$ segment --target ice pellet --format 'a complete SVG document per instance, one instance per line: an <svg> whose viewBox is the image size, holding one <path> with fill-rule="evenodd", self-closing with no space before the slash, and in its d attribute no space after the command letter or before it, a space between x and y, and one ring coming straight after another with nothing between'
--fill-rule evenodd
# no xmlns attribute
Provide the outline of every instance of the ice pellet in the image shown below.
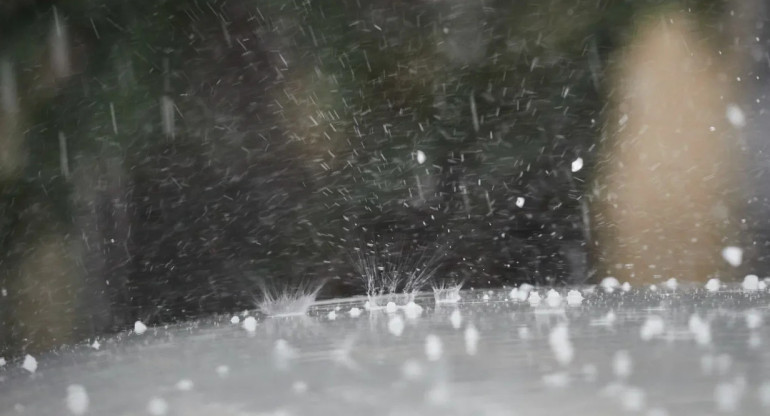
<svg viewBox="0 0 770 416"><path fill-rule="evenodd" d="M418 163L421 164L425 163L426 159L426 156L424 152L420 150L417 150L416 153L416 158Z"/></svg>
<svg viewBox="0 0 770 416"><path fill-rule="evenodd" d="M422 314L423 308L418 304L412 301L411 301L405 305L403 309L406 317L409 319L415 319Z"/></svg>
<svg viewBox="0 0 770 416"><path fill-rule="evenodd" d="M525 198L521 197L517 197L516 201L515 203L518 208L522 208L524 206L525 202Z"/></svg>
<svg viewBox="0 0 770 416"><path fill-rule="evenodd" d="M528 301L531 306L536 306L540 304L542 298L541 297L537 291L531 291L528 297Z"/></svg>
<svg viewBox="0 0 770 416"><path fill-rule="evenodd" d="M582 304L584 298L583 297L580 291L576 290L570 290L567 295L567 301L568 305L573 306L578 306Z"/></svg>
<svg viewBox="0 0 770 416"><path fill-rule="evenodd" d="M749 329L756 329L761 326L763 321L762 316L760 312L756 310L749 310L745 312L745 318L746 324Z"/></svg>
<svg viewBox="0 0 770 416"><path fill-rule="evenodd" d="M144 323L140 321L136 321L134 324L134 331L135 333L140 335L146 332L147 328L147 327Z"/></svg>
<svg viewBox="0 0 770 416"><path fill-rule="evenodd" d="M462 318L461 314L459 310L455 309L450 315L450 322L452 326L454 329L458 329L461 327L462 323Z"/></svg>
<svg viewBox="0 0 770 416"><path fill-rule="evenodd" d="M678 286L678 281L674 278L670 278L663 284L670 290L676 290Z"/></svg>
<svg viewBox="0 0 770 416"><path fill-rule="evenodd" d="M391 334L395 336L400 336L403 332L405 326L403 318L398 315L393 315L389 320L388 325L388 329Z"/></svg>
<svg viewBox="0 0 770 416"><path fill-rule="evenodd" d="M231 324L236 324L240 323L240 319L237 315L233 315L230 320Z"/></svg>
<svg viewBox="0 0 770 416"><path fill-rule="evenodd" d="M572 161L571 166L571 171L574 173L580 171L583 167L583 159L579 157Z"/></svg>
<svg viewBox="0 0 770 416"><path fill-rule="evenodd" d="M627 292L631 290L631 286L629 282L625 282L621 285L621 289L625 292Z"/></svg>
<svg viewBox="0 0 770 416"><path fill-rule="evenodd" d="M99 350L101 346L101 345L98 340L94 340L94 341L90 346L91 348L95 350Z"/></svg>
<svg viewBox="0 0 770 416"><path fill-rule="evenodd" d="M165 416L168 412L168 404L165 399L158 397L154 397L148 402L147 409L148 413L153 416Z"/></svg>
<svg viewBox="0 0 770 416"><path fill-rule="evenodd" d="M228 376L230 371L229 367L225 365L220 365L216 367L216 373L217 373L219 377L224 378Z"/></svg>
<svg viewBox="0 0 770 416"><path fill-rule="evenodd" d="M647 317L640 330L640 335L642 339L646 341L650 340L655 337L663 334L665 327L664 321L661 317L656 315L652 315Z"/></svg>
<svg viewBox="0 0 770 416"><path fill-rule="evenodd" d="M74 384L67 387L67 396L66 401L67 407L71 414L76 415L82 415L87 412L89 405L89 398L85 386Z"/></svg>
<svg viewBox="0 0 770 416"><path fill-rule="evenodd" d="M555 307L553 308L560 306L562 302L562 297L556 290L552 289L551 289L547 292L546 299L546 303L547 303L549 307Z"/></svg>
<svg viewBox="0 0 770 416"><path fill-rule="evenodd" d="M611 277L606 277L601 280L600 285L606 292L610 293L620 286L620 284L618 280L614 277L609 276Z"/></svg>
<svg viewBox="0 0 770 416"><path fill-rule="evenodd" d="M361 312L361 310L360 309L356 307L352 307L349 311L349 315L354 318L360 316Z"/></svg>
<svg viewBox="0 0 770 416"><path fill-rule="evenodd" d="M759 279L757 275L750 274L745 276L742 283L742 287L744 291L755 291L759 290Z"/></svg>
<svg viewBox="0 0 770 416"><path fill-rule="evenodd" d="M730 264L731 266L736 267L740 266L742 263L743 250L741 248L733 246L728 246L723 249L721 253L724 260Z"/></svg>
<svg viewBox="0 0 770 416"><path fill-rule="evenodd" d="M257 320L253 317L249 316L244 319L242 326L245 330L251 333L255 332L257 327Z"/></svg>
<svg viewBox="0 0 770 416"><path fill-rule="evenodd" d="M743 128L746 124L746 119L744 113L738 105L732 104L728 104L726 110L726 116L731 125L736 128Z"/></svg>
<svg viewBox="0 0 770 416"><path fill-rule="evenodd" d="M695 339L697 344L704 346L711 344L711 333L709 324L700 318L697 314L693 314L689 319L688 324L688 329L693 335Z"/></svg>
<svg viewBox="0 0 770 416"><path fill-rule="evenodd" d="M425 353L429 361L438 361L441 357L443 353L443 346L442 342L438 336L431 334L426 337L424 349L425 349Z"/></svg>
<svg viewBox="0 0 770 416"><path fill-rule="evenodd" d="M336 312L333 310L327 314L327 319L332 320L336 320Z"/></svg>
<svg viewBox="0 0 770 416"><path fill-rule="evenodd" d="M715 278L710 278L707 282L705 286L706 289L711 292L715 292L719 290L721 286L721 283L719 279Z"/></svg>
<svg viewBox="0 0 770 416"><path fill-rule="evenodd" d="M574 348L569 338L569 334L567 326L564 324L557 324L551 331L549 335L549 343L556 360L562 365L568 365L572 360L574 356Z"/></svg>
<svg viewBox="0 0 770 416"><path fill-rule="evenodd" d="M308 387L307 383L306 383L302 381L295 381L292 385L292 390L297 394L303 394L307 391Z"/></svg>
<svg viewBox="0 0 770 416"><path fill-rule="evenodd" d="M38 366L37 360L32 356L28 354L26 354L22 364L22 368L27 371L31 373L35 372Z"/></svg>
<svg viewBox="0 0 770 416"><path fill-rule="evenodd" d="M612 365L615 376L621 379L624 379L631 375L632 371L632 362L630 354L624 350L619 350L614 354L613 359Z"/></svg>
<svg viewBox="0 0 770 416"><path fill-rule="evenodd" d="M468 325L464 333L464 336L466 352L469 355L475 355L477 352L477 347L480 336L478 330L472 325Z"/></svg>
<svg viewBox="0 0 770 416"><path fill-rule="evenodd" d="M175 388L180 391L189 391L193 389L194 385L194 383L189 379L181 379L176 383Z"/></svg>

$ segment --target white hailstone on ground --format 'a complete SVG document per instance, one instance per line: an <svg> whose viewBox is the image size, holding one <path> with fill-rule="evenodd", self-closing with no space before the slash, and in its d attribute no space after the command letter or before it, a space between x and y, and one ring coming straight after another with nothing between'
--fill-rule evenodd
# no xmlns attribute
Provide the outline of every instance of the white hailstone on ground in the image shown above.
<svg viewBox="0 0 770 416"><path fill-rule="evenodd" d="M333 310L327 314L327 319L331 320L335 320L336 318L336 312Z"/></svg>
<svg viewBox="0 0 770 416"><path fill-rule="evenodd" d="M94 341L90 346L91 348L95 350L99 350L101 346L101 345L98 340L94 340Z"/></svg>
<svg viewBox="0 0 770 416"><path fill-rule="evenodd" d="M387 303L385 309L386 313L395 313L398 309L398 308L394 301L393 303L392 301Z"/></svg>
<svg viewBox="0 0 770 416"><path fill-rule="evenodd" d="M601 280L600 285L605 291L610 293L620 286L620 284L618 280L614 277L609 276L604 278Z"/></svg>
<svg viewBox="0 0 770 416"><path fill-rule="evenodd" d="M742 263L743 251L741 248L734 246L728 246L723 249L721 253L724 260L734 267L739 267Z"/></svg>
<svg viewBox="0 0 770 416"><path fill-rule="evenodd" d="M181 379L175 384L175 388L180 391L189 391L193 389L194 385L193 381L189 379Z"/></svg>
<svg viewBox="0 0 770 416"><path fill-rule="evenodd" d="M706 289L711 292L715 292L719 290L721 286L721 283L719 279L715 278L710 278L707 282L705 286Z"/></svg>
<svg viewBox="0 0 770 416"><path fill-rule="evenodd" d="M388 329L391 334L398 337L403 333L405 325L402 317L398 315L393 315L388 322Z"/></svg>
<svg viewBox="0 0 770 416"><path fill-rule="evenodd" d="M571 171L574 173L580 171L583 167L583 159L579 157L572 161L571 166Z"/></svg>
<svg viewBox="0 0 770 416"><path fill-rule="evenodd" d="M236 315L233 315L230 320L231 324L236 324L240 323L240 317Z"/></svg>
<svg viewBox="0 0 770 416"><path fill-rule="evenodd" d="M144 323L140 321L136 321L134 324L134 332L139 335L140 335L146 332L147 328L147 327Z"/></svg>
<svg viewBox="0 0 770 416"><path fill-rule="evenodd" d="M739 106L733 104L729 104L726 109L726 116L731 125L736 128L740 128L745 127L746 123L746 119L744 113Z"/></svg>
<svg viewBox="0 0 770 416"><path fill-rule="evenodd" d="M746 324L749 329L756 329L762 326L763 321L762 316L760 312L756 310L749 310L745 312L745 318Z"/></svg>
<svg viewBox="0 0 770 416"><path fill-rule="evenodd" d="M82 415L87 412L89 405L89 398L85 386L74 384L67 387L67 393L66 402L69 412L74 415Z"/></svg>
<svg viewBox="0 0 770 416"><path fill-rule="evenodd" d="M26 354L22 364L22 368L27 371L31 373L35 372L38 366L37 360L32 356L28 354Z"/></svg>
<svg viewBox="0 0 770 416"><path fill-rule="evenodd" d="M759 290L759 279L757 275L750 274L745 276L741 286L744 291L755 291Z"/></svg>
<svg viewBox="0 0 770 416"><path fill-rule="evenodd" d="M360 316L362 310L357 307L352 307L348 312L350 316L354 318Z"/></svg>
<svg viewBox="0 0 770 416"><path fill-rule="evenodd" d="M443 345L441 340L437 335L429 334L426 338L424 348L426 356L429 361L438 361L443 354Z"/></svg>
<svg viewBox="0 0 770 416"><path fill-rule="evenodd" d="M525 202L525 198L523 197L517 197L515 204L518 208L522 208L524 206Z"/></svg>
<svg viewBox="0 0 770 416"><path fill-rule="evenodd" d="M464 337L466 353L469 355L476 355L478 348L478 343L480 336L478 331L473 324L469 324L464 332Z"/></svg>
<svg viewBox="0 0 770 416"><path fill-rule="evenodd" d="M613 372L615 376L621 379L627 378L631 375L633 366L631 357L628 351L623 350L619 350L614 354L612 364Z"/></svg>
<svg viewBox="0 0 770 416"><path fill-rule="evenodd" d="M711 344L711 334L710 325L696 314L694 314L689 318L688 325L688 330L692 333L697 344L704 346Z"/></svg>
<svg viewBox="0 0 770 416"><path fill-rule="evenodd" d="M640 337L646 341L650 340L655 337L663 335L665 328L664 320L660 316L652 315L647 317L640 330Z"/></svg>
<svg viewBox="0 0 770 416"><path fill-rule="evenodd" d="M485 293L482 297L482 300L486 302L487 300L488 302L490 298L489 294Z"/></svg>
<svg viewBox="0 0 770 416"><path fill-rule="evenodd" d="M148 402L147 407L147 411L150 415L155 416L163 416L167 414L169 406L165 399L158 397L154 397Z"/></svg>
<svg viewBox="0 0 770 416"><path fill-rule="evenodd" d="M673 278L670 278L664 282L665 286L670 290L676 290L678 286L678 282L677 279Z"/></svg>
<svg viewBox="0 0 770 416"><path fill-rule="evenodd" d="M651 284L649 287L649 290L654 292L657 291L657 286L655 284Z"/></svg>
<svg viewBox="0 0 770 416"><path fill-rule="evenodd" d="M403 308L405 315L408 319L415 319L419 317L422 313L423 309L420 305L410 300Z"/></svg>
<svg viewBox="0 0 770 416"><path fill-rule="evenodd" d="M459 310L455 309L450 315L449 319L451 324L454 329L458 329L461 327L462 323L462 316Z"/></svg>
<svg viewBox="0 0 770 416"><path fill-rule="evenodd" d="M250 316L244 319L242 326L245 330L251 333L255 332L257 327L257 321L254 317Z"/></svg>
<svg viewBox="0 0 770 416"><path fill-rule="evenodd" d="M528 297L528 301L531 306L536 306L540 304L542 298L541 297L537 291L531 291Z"/></svg>
<svg viewBox="0 0 770 416"><path fill-rule="evenodd" d="M627 292L631 290L631 286L629 282L625 282L621 285L621 289L625 292Z"/></svg>
<svg viewBox="0 0 770 416"><path fill-rule="evenodd" d="M556 291L554 289L550 289L547 293L546 298L546 303L547 303L549 307L555 307L553 308L560 306L562 302L562 296Z"/></svg>
<svg viewBox="0 0 770 416"><path fill-rule="evenodd" d="M568 305L573 306L577 306L581 305L584 299L580 291L576 290L570 290L567 295L567 301Z"/></svg>
<svg viewBox="0 0 770 416"><path fill-rule="evenodd" d="M417 150L416 153L416 158L418 163L421 164L425 163L426 159L426 156L424 152L420 150Z"/></svg>
<svg viewBox="0 0 770 416"><path fill-rule="evenodd" d="M549 344L556 359L561 365L568 365L572 360L574 356L574 348L569 338L569 334L568 327L564 324L557 324L551 331L549 335Z"/></svg>
<svg viewBox="0 0 770 416"><path fill-rule="evenodd" d="M215 370L219 377L224 378L228 376L230 371L229 367L225 365L218 365Z"/></svg>

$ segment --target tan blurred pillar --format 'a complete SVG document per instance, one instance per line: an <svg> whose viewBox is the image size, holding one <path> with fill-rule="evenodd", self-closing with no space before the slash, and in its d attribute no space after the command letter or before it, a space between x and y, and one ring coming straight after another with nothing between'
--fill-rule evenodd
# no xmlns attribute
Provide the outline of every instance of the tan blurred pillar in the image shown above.
<svg viewBox="0 0 770 416"><path fill-rule="evenodd" d="M607 141L596 193L598 204L595 225L599 238L602 266L598 278L609 275L636 283L650 283L669 277L702 281L726 267L720 253L725 244L721 238L733 228L734 202L726 195L736 181L731 175L730 126L724 117L731 95L715 49L704 42L687 16L675 13L649 18L647 22L639 25L636 38L620 54L612 83L611 110L606 121Z"/></svg>

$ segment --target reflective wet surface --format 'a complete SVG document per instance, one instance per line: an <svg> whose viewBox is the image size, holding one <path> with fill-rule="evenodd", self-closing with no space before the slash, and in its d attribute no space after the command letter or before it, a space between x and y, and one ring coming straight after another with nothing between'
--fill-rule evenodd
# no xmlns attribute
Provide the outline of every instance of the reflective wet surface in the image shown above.
<svg viewBox="0 0 770 416"><path fill-rule="evenodd" d="M393 305L375 310L366 310L364 298L319 302L306 317L274 318L246 312L173 326L141 329L40 356L10 360L0 369L0 414L53 415L80 414L127 415L181 415L442 414L495 415L611 414L678 415L703 414L767 414L770 410L770 357L767 325L770 296L762 283L757 291L733 283L711 291L700 285L624 287L610 285L606 287L534 288L539 297L523 290L463 291L459 302L436 304L431 294L416 296L416 306ZM349 313L359 307L361 314Z"/></svg>

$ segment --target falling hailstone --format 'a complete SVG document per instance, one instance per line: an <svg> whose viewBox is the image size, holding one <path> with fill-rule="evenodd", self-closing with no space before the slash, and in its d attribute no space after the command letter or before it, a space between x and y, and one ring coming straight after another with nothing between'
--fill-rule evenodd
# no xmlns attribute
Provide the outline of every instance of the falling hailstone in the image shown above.
<svg viewBox="0 0 770 416"><path fill-rule="evenodd" d="M744 114L742 110L737 105L733 104L729 104L726 109L726 116L731 125L737 128L743 128L746 124L746 119Z"/></svg>
<svg viewBox="0 0 770 416"><path fill-rule="evenodd" d="M89 405L89 398L84 386L74 384L67 387L67 393L66 404L71 414L76 415L82 415L87 412Z"/></svg>
<svg viewBox="0 0 770 416"><path fill-rule="evenodd" d="M736 267L740 266L742 262L743 251L741 248L733 246L728 246L723 249L721 254L725 261L727 261L731 266Z"/></svg>
<svg viewBox="0 0 770 416"><path fill-rule="evenodd" d="M580 171L583 167L583 159L579 157L578 156L571 164L571 171L574 173Z"/></svg>
<svg viewBox="0 0 770 416"><path fill-rule="evenodd" d="M515 203L518 208L522 208L524 206L525 200L523 197L517 197L516 201Z"/></svg>
<svg viewBox="0 0 770 416"><path fill-rule="evenodd" d="M139 335L140 335L146 332L147 328L145 324L140 321L136 321L134 325L134 332Z"/></svg>
<svg viewBox="0 0 770 416"><path fill-rule="evenodd" d="M426 156L424 152L420 150L417 150L416 153L416 158L418 163L421 164L425 163L426 159Z"/></svg>
<svg viewBox="0 0 770 416"><path fill-rule="evenodd" d="M456 309L450 315L450 322L453 328L456 329L460 329L460 328L462 324L462 317L460 311Z"/></svg>

